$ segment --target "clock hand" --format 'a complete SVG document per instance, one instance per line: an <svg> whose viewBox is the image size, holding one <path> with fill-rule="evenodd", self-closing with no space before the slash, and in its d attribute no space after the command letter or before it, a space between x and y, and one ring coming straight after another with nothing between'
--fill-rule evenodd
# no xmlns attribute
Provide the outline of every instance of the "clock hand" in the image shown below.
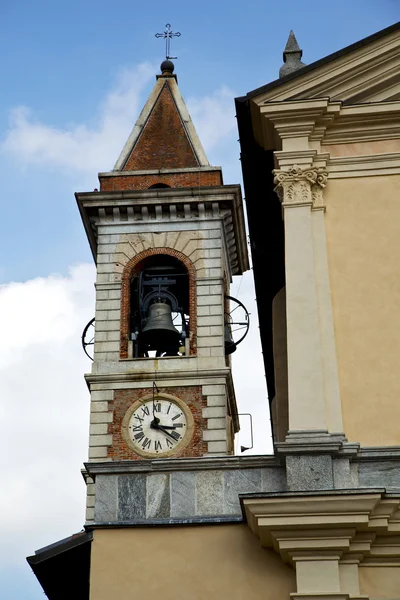
<svg viewBox="0 0 400 600"><path fill-rule="evenodd" d="M172 426L160 425L158 425L158 428L169 429L175 429L177 428L176 425Z"/></svg>
<svg viewBox="0 0 400 600"><path fill-rule="evenodd" d="M177 438L168 431L161 425L157 425L157 427L156 428L161 430L164 433L176 441L177 441ZM178 440L180 437L179 435Z"/></svg>

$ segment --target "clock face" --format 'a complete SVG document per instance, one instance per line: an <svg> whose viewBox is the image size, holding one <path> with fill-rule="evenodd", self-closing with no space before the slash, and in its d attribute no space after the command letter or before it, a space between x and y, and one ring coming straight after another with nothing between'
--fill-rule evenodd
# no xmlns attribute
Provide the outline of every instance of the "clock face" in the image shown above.
<svg viewBox="0 0 400 600"><path fill-rule="evenodd" d="M186 404L176 398L157 395L154 399L148 398L135 402L126 413L123 422L123 436L128 445L139 455L148 458L169 456L179 453L190 441L193 428L193 419L191 413Z"/></svg>

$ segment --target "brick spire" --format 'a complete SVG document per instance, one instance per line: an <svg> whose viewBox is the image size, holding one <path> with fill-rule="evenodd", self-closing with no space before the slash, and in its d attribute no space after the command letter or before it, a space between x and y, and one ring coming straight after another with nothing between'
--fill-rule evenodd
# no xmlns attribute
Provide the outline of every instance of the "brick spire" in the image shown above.
<svg viewBox="0 0 400 600"><path fill-rule="evenodd" d="M164 61L161 66L162 75L157 75L156 83L111 173L99 173L101 191L119 191L133 189L144 189L155 186L185 187L222 185L222 177L220 168L210 166L186 106L178 88L176 76L173 72L174 66L171 61Z"/></svg>

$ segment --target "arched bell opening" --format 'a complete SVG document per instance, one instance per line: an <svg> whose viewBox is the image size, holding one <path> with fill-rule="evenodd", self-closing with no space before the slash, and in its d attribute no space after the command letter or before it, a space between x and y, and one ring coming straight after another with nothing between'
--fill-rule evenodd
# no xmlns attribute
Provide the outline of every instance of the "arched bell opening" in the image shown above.
<svg viewBox="0 0 400 600"><path fill-rule="evenodd" d="M129 337L132 344L132 358L151 357L183 356L189 354L190 310L189 291L189 274L184 264L173 256L158 254L143 259L135 268L130 280L130 300Z"/></svg>

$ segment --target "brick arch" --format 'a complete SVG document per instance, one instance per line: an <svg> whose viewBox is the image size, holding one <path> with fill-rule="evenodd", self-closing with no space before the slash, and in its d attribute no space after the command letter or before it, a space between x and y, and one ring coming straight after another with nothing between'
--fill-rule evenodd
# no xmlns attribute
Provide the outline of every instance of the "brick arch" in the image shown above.
<svg viewBox="0 0 400 600"><path fill-rule="evenodd" d="M188 272L189 278L189 314L190 318L189 325L190 355L196 354L197 346L197 313L196 290L196 269L192 261L184 254L172 248L166 247L158 247L145 250L137 254L128 261L124 267L122 274L121 297L120 339L120 359L128 358L128 345L130 310L130 284L132 276L135 272L137 265L150 256L163 255L171 256L177 259L184 265Z"/></svg>

